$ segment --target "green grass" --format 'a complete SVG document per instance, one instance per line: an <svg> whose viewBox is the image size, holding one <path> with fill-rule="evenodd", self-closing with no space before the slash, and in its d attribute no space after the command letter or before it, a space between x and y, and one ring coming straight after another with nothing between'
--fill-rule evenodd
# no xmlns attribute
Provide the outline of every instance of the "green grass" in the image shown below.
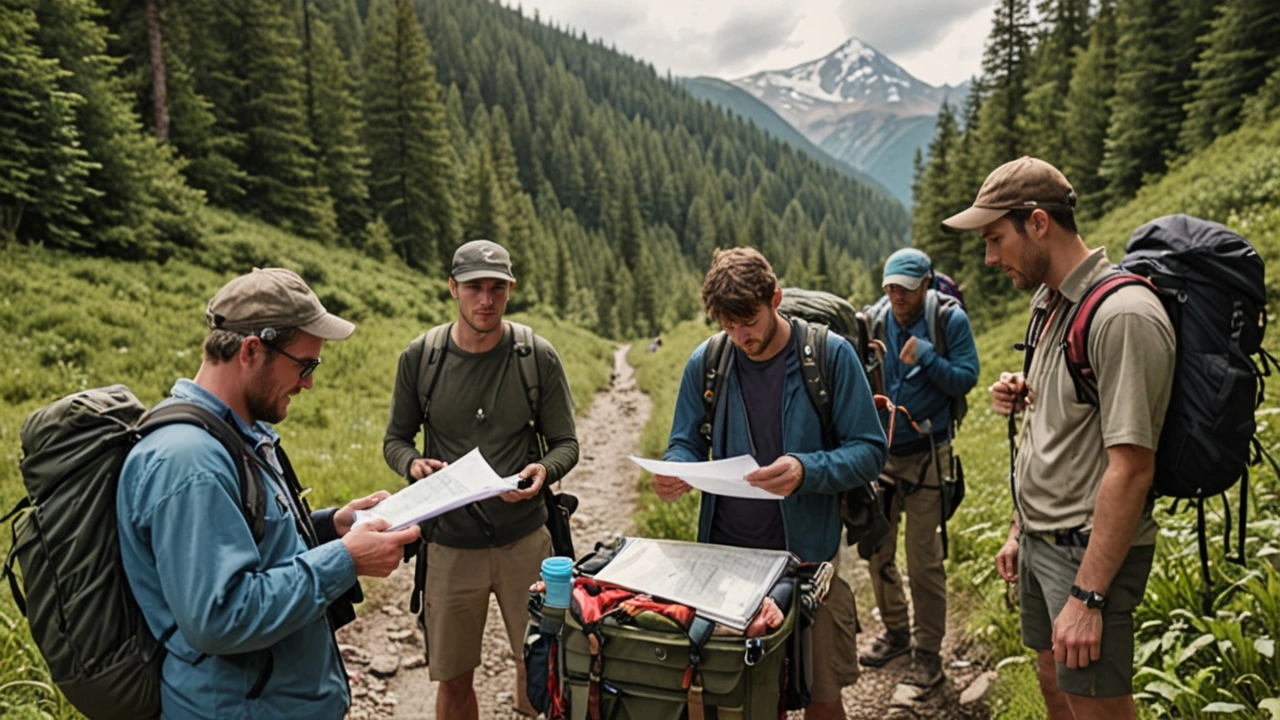
<svg viewBox="0 0 1280 720"><path fill-rule="evenodd" d="M456 313L443 278L429 278L394 263L383 263L347 250L320 246L262 224L210 210L204 219L212 234L205 247L159 263L129 263L22 246L0 249L0 327L7 341L0 346L0 515L26 494L19 473L21 423L30 411L69 392L119 382L128 385L148 405L163 399L176 377L192 377L200 364L206 302L227 279L257 266L289 266L307 279L328 308L357 323L359 329L349 341L325 344L323 366L316 372L314 389L294 399L288 419L278 427L303 482L313 487L312 504L321 508L380 488L397 489L403 481L383 462L381 446L399 354L416 335ZM48 686L47 671L6 588L0 591L0 715L7 717L77 717L59 694ZM607 386L612 367L612 343L535 310L510 317L529 324L551 341L563 358L577 411L583 411L597 391ZM0 535L0 553L8 552L8 527Z"/></svg>

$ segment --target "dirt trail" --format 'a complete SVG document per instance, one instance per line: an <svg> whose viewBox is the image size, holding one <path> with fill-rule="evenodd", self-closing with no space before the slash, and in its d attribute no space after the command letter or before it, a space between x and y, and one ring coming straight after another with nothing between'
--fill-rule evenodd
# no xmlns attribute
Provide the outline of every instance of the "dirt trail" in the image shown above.
<svg viewBox="0 0 1280 720"><path fill-rule="evenodd" d="M433 720L436 689L422 660L422 635L406 607L412 583L412 566L405 566L381 583L364 582L373 608L338 634L352 677L353 704L347 720ZM586 414L578 420L581 461L562 483L563 489L578 496L581 504L573 519L575 539L581 554L598 540L629 532L635 508L637 469L625 456L638 451L640 432L650 413L651 402L635 385L633 370L626 362L627 345L616 350L613 376L609 388L598 394ZM981 673L977 663L948 668L948 682L912 702L893 702L895 691L902 692L899 680L909 667L909 659L901 658L880 669L864 669L860 682L844 691L844 703L850 720L894 720L900 718L972 719L988 717L983 702L960 705L959 695ZM515 720L523 717L512 709L515 678L514 660L504 636L496 601L491 601L483 647L483 660L474 677L481 719ZM841 564L854 586L866 581L865 563L845 557ZM879 627L863 607L864 629L858 642L866 650ZM951 646L944 654L949 665L964 653Z"/></svg>

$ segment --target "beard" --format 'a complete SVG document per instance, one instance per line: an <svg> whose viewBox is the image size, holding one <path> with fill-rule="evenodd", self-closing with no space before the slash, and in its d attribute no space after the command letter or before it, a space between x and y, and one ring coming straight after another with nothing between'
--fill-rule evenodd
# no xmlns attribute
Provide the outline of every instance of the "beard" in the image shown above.
<svg viewBox="0 0 1280 720"><path fill-rule="evenodd" d="M753 359L762 355L771 344L777 333L777 315L774 313L770 313L768 323L761 338L757 341L748 341L747 346L739 348L744 354Z"/></svg>
<svg viewBox="0 0 1280 720"><path fill-rule="evenodd" d="M280 423L287 416L289 391L280 390L271 377L270 363L262 366L247 388L245 398L246 409L252 421L261 421L270 424Z"/></svg>
<svg viewBox="0 0 1280 720"><path fill-rule="evenodd" d="M1023 235L1022 271L1011 267L1007 270L1011 274L1014 287L1024 291L1037 289L1043 282L1049 270L1050 260L1048 253L1032 242L1030 238Z"/></svg>

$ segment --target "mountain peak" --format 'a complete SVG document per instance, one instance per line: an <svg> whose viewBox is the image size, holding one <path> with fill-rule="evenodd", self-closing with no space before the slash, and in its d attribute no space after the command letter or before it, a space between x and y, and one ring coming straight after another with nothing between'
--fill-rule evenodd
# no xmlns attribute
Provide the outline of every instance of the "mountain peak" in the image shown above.
<svg viewBox="0 0 1280 720"><path fill-rule="evenodd" d="M771 105L779 106L788 114L799 115L824 106L856 106L862 109L880 109L894 115L936 114L940 100L937 89L920 81L887 57L856 37L852 37L822 58L800 64L785 70L763 72L739 79L734 82Z"/></svg>

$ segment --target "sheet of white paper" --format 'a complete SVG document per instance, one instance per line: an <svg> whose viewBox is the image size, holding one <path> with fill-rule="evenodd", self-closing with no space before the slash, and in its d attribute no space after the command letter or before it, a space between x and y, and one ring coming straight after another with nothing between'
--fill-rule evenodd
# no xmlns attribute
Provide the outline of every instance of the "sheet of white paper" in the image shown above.
<svg viewBox="0 0 1280 720"><path fill-rule="evenodd" d="M744 629L757 611L764 596L788 567L792 555L785 551L769 551L705 544L628 537L617 555L596 575L596 579L693 607L700 615L740 630Z"/></svg>
<svg viewBox="0 0 1280 720"><path fill-rule="evenodd" d="M370 509L356 512L355 525L377 518L383 518L392 524L390 530L397 530L468 504L516 489L519 478L515 475L505 478L499 477L476 448L458 460L405 488Z"/></svg>
<svg viewBox="0 0 1280 720"><path fill-rule="evenodd" d="M644 469L656 474L678 477L701 491L726 496L756 499L781 500L781 496L753 486L746 482L744 476L760 467L749 454L720 460L699 462L679 462L652 460L629 455L629 459Z"/></svg>

